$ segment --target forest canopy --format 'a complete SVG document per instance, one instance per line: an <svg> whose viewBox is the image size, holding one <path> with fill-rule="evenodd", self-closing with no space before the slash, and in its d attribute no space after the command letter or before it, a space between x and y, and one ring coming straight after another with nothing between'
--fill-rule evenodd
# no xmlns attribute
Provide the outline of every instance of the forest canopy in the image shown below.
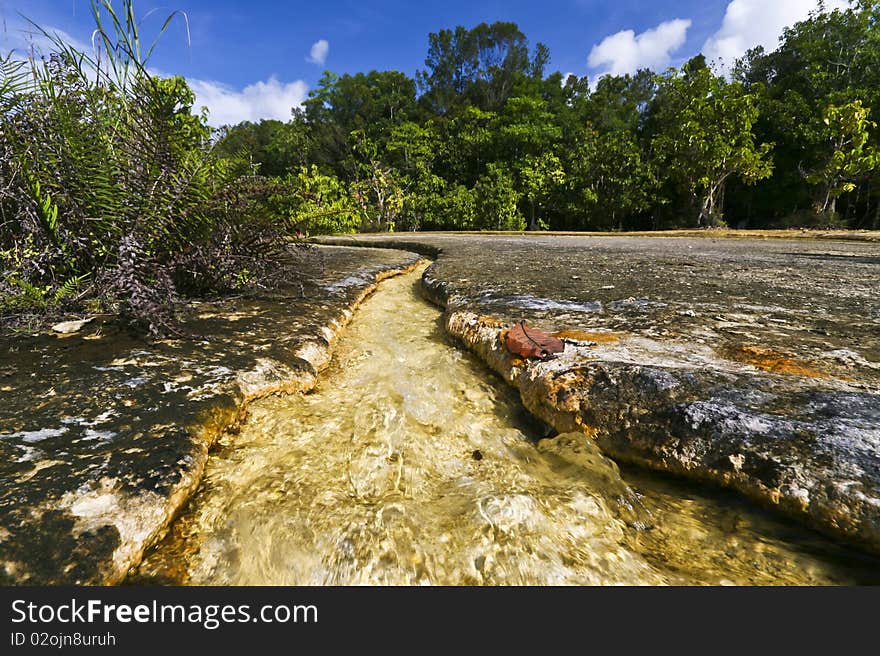
<svg viewBox="0 0 880 656"><path fill-rule="evenodd" d="M847 11L816 11L806 20L786 29L775 52L752 49L728 72L718 71L700 55L677 69L589 79L547 72L552 58L546 45L531 44L515 23L503 22L443 30L430 34L424 67L413 79L397 70L338 75L328 71L288 122L266 121L223 127L217 146L221 154L250 162L249 174L285 181L294 192L287 205L288 217L305 232L519 229L621 230L727 226L740 228L807 227L880 228L877 110L880 87L880 11L876 0L857 0Z"/></svg>

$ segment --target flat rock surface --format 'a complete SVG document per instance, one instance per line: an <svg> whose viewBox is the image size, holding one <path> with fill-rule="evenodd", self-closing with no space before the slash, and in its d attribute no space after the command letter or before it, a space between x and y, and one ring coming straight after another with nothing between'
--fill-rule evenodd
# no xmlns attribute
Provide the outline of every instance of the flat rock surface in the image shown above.
<svg viewBox="0 0 880 656"><path fill-rule="evenodd" d="M188 338L148 342L136 339L107 323L93 321L39 337L0 338L0 530L0 584L102 584L119 582L162 532L198 484L211 444L222 431L238 425L249 400L274 392L310 390L318 371L328 363L332 344L355 307L383 276L414 266L419 257L399 251L320 247L305 256L301 277L286 288L263 297L192 304L182 329Z"/></svg>
<svg viewBox="0 0 880 656"><path fill-rule="evenodd" d="M606 452L617 458L731 487L829 533L880 553L880 246L877 242L800 239L715 239L708 237L623 237L404 234L325 239L329 242L403 248L438 257L423 278L429 297L446 307L447 329L519 389L526 407L561 431L576 427L595 437ZM565 353L548 361L522 360L503 348L504 331L520 320L566 341Z"/></svg>

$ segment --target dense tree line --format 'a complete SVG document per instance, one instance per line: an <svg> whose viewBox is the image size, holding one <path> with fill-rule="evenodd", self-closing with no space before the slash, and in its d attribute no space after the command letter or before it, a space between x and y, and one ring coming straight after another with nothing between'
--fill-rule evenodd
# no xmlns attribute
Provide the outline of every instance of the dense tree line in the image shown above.
<svg viewBox="0 0 880 656"><path fill-rule="evenodd" d="M414 79L394 70L337 76L328 71L290 120L240 124L213 134L204 115L193 114L194 95L182 78L157 78L147 68L151 48L142 43L132 0L92 0L97 53L84 53L50 33L50 51L24 61L9 55L0 58L0 326L38 327L61 312L111 312L154 334L174 332L180 302L201 295L251 292L296 275L302 233L430 229L519 230L524 229L621 230L730 225L740 227L833 226L880 229L880 133L875 122L880 90L880 1L855 0L847 11L822 12L786 30L774 52L751 50L726 76L718 73L699 55L678 69L601 78L592 86L587 79L547 72L551 55L541 43L532 48L515 23L498 23L431 33L425 66Z"/></svg>
<svg viewBox="0 0 880 656"><path fill-rule="evenodd" d="M751 50L727 76L717 72L699 55L679 69L600 78L592 89L587 79L547 72L551 55L541 43L532 48L516 24L502 22L431 33L425 67L413 79L395 70L341 75L327 72L289 122L266 121L223 128L217 150L239 162L240 174L269 179L285 190L276 199L283 216L304 231L460 229L518 229L627 230L729 225L735 227L836 226L880 229L880 183L876 116L880 89L880 4L875 0L858 0L846 11L820 12L786 30L776 51Z"/></svg>

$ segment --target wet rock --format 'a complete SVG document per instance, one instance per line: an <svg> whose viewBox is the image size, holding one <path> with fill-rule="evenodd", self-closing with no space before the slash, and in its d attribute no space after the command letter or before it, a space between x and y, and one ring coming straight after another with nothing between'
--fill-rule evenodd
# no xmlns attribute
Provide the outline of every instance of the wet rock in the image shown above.
<svg viewBox="0 0 880 656"><path fill-rule="evenodd" d="M440 254L422 278L427 297L446 308L446 329L519 390L526 408L560 432L579 431L594 438L605 453L618 459L729 487L828 533L880 553L880 297L875 293L880 250L877 243L794 240L713 240L689 238L420 235L406 238L406 248ZM522 320L565 340L565 352L550 362L527 361L506 352L502 330ZM345 243L403 247L394 237L360 236ZM606 339L583 338L595 333L614 336Z"/></svg>
<svg viewBox="0 0 880 656"><path fill-rule="evenodd" d="M169 523L199 484L211 444L243 419L249 401L269 394L310 390L354 309L382 278L415 266L419 258L409 252L325 247L305 263L301 279L265 297L230 302L194 303L183 329L199 338L146 343L106 325L96 328L82 323L63 341L51 335L0 340L4 355L0 378L0 584L110 584L120 582L148 548L166 532Z"/></svg>

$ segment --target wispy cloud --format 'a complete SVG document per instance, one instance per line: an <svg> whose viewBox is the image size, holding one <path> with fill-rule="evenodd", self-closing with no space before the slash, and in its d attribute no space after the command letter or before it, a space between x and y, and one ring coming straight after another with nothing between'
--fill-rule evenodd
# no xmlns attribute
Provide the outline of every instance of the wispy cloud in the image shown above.
<svg viewBox="0 0 880 656"><path fill-rule="evenodd" d="M675 19L661 23L653 29L647 30L637 35L633 30L624 30L609 36L593 47L588 58L588 67L602 70L595 78L608 74L619 75L636 72L639 68L650 68L661 71L671 63L671 55L685 43L687 32L693 22L688 19Z"/></svg>
<svg viewBox="0 0 880 656"><path fill-rule="evenodd" d="M309 55L306 59L309 62L321 66L325 64L329 51L329 41L322 39L314 43L311 47Z"/></svg>
<svg viewBox="0 0 880 656"><path fill-rule="evenodd" d="M264 119L290 120L293 107L298 107L306 99L308 88L307 84L300 80L287 83L283 83L273 76L266 81L259 81L246 87L240 91L218 82L195 79L187 79L196 96L196 108L207 107L209 111L209 124L216 127L236 124L243 121L258 121Z"/></svg>
<svg viewBox="0 0 880 656"><path fill-rule="evenodd" d="M205 107L209 109L209 123L215 127L265 119L290 120L293 107L298 107L307 98L308 86L304 81L282 82L273 76L266 80L253 83L240 90L220 82L190 78L187 82L196 95L195 110ZM24 20L7 18L0 28L0 54L13 52L16 57L24 59L34 53L38 55L53 51L52 40ZM93 54L93 44L85 43L61 29L49 26L44 28L46 32L84 52ZM322 42L318 41L312 49L312 54L326 59L328 45L316 49ZM150 68L150 74L167 77L168 72Z"/></svg>
<svg viewBox="0 0 880 656"><path fill-rule="evenodd" d="M788 0L780 1L756 0L732 0L728 5L720 29L709 37L703 47L703 53L709 61L718 63L722 70L728 70L748 49L760 45L769 51L775 50L784 27L790 26L799 21L806 19L810 11L817 8L818 4L816 0ZM825 4L826 10L843 9L847 8L848 4L845 0L826 0Z"/></svg>
<svg viewBox="0 0 880 656"><path fill-rule="evenodd" d="M0 51L4 54L12 52L14 56L25 58L34 54L38 56L46 54L54 50L53 39L57 39L82 52L93 54L93 48L91 44L85 43L59 28L52 26L42 26L42 31L22 18L15 17L11 19L5 19L0 26Z"/></svg>

